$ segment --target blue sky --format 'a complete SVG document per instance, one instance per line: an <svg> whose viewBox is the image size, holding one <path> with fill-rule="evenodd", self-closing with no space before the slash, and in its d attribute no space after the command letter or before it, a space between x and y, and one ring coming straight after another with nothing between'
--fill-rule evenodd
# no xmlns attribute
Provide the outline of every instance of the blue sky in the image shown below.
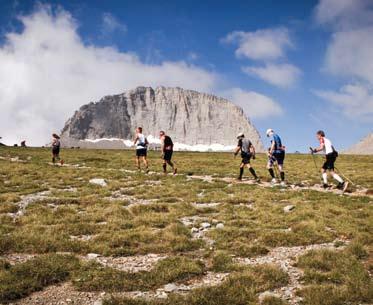
<svg viewBox="0 0 373 305"><path fill-rule="evenodd" d="M266 145L265 130L272 127L280 134L289 151L306 151L309 146L315 144L315 130L324 129L338 149L346 148L372 131L373 109L373 0L273 1L55 1L43 2L2 0L0 4L0 77L0 104L7 117L0 126L9 141L18 141L26 137L36 144L45 143L51 129L60 130L66 119L81 105L105 95L120 92L138 85L176 85L226 97L242 107L256 126Z"/></svg>

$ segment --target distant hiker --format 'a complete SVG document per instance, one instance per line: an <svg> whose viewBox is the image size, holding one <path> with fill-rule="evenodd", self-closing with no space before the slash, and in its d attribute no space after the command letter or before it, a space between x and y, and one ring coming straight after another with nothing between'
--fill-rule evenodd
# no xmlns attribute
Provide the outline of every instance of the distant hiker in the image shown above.
<svg viewBox="0 0 373 305"><path fill-rule="evenodd" d="M161 146L163 163L163 170L164 174L167 174L167 164L170 165L173 170L173 174L176 175L177 171L177 169L171 161L173 153L173 149L174 145L172 139L167 135L166 135L164 131L160 131Z"/></svg>
<svg viewBox="0 0 373 305"><path fill-rule="evenodd" d="M271 147L269 148L268 157L268 161L267 168L272 178L271 182L276 183L277 181L274 172L274 165L277 166L280 173L281 184L282 186L286 185L285 180L285 173L283 167L285 156L285 148L282 144L281 138L272 130L274 129L268 129L266 132L267 137L271 137Z"/></svg>
<svg viewBox="0 0 373 305"><path fill-rule="evenodd" d="M344 182L342 178L334 171L334 164L338 156L338 152L335 149L330 140L325 137L324 131L320 130L316 134L317 140L318 138L320 145L318 148L311 149L313 153L324 152L326 159L321 169L322 177L323 181L323 185L324 189L329 188L327 177L328 179L327 171L329 171L331 175L338 183L337 188L346 191L348 186L348 182Z"/></svg>
<svg viewBox="0 0 373 305"><path fill-rule="evenodd" d="M141 170L140 165L140 159L142 159L145 166L145 170L147 174L149 172L148 168L147 153L147 148L149 143L145 136L142 134L143 130L141 126L136 129L136 133L134 141L134 145L136 145L136 163L138 170Z"/></svg>
<svg viewBox="0 0 373 305"><path fill-rule="evenodd" d="M253 167L252 169L250 162L250 158L255 159L255 149L253 145L249 139L246 139L243 133L240 133L237 135L238 143L234 153L235 157L241 150L241 154L242 160L240 166L240 171L239 175L238 180L242 180L245 165L249 170L250 172L256 180L256 181L260 181L254 169Z"/></svg>
<svg viewBox="0 0 373 305"><path fill-rule="evenodd" d="M60 142L60 138L56 133L52 134L52 162L54 165L57 160L60 161L61 167L64 163L64 161L60 158L59 153L60 155L60 148L61 144Z"/></svg>

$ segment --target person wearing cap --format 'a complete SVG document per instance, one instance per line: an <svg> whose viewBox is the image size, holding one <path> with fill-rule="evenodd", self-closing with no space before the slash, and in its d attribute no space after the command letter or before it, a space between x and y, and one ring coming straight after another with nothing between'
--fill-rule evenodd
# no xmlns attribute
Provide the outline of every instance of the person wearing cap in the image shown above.
<svg viewBox="0 0 373 305"><path fill-rule="evenodd" d="M273 167L277 162L277 166L280 173L281 185L285 185L285 173L283 167L285 156L285 148L282 144L281 138L275 133L273 129L268 129L266 132L267 138L268 136L271 140L271 147L269 148L268 155L268 161L267 168L272 178L272 183L276 183L277 181L274 172Z"/></svg>
<svg viewBox="0 0 373 305"><path fill-rule="evenodd" d="M52 163L55 164L56 160L59 160L61 165L61 167L64 163L64 161L60 158L59 153L60 155L60 146L61 146L60 142L60 138L57 134L53 133L52 136Z"/></svg>
<svg viewBox="0 0 373 305"><path fill-rule="evenodd" d="M322 129L316 132L316 136L320 144L318 148L311 148L311 152L314 153L323 152L325 155L325 161L322 166L321 171L323 182L323 189L327 189L330 187L328 183L328 170L331 175L338 183L337 188L342 190L344 192L348 189L348 182L343 180L335 171L335 167L334 163L335 163L338 156L338 152L335 149L331 141L325 135L325 133Z"/></svg>
<svg viewBox="0 0 373 305"><path fill-rule="evenodd" d="M241 154L242 160L240 166L240 171L239 175L238 180L242 180L243 173L244 171L244 167L246 166L255 179L255 180L259 182L259 179L254 169L253 167L252 169L250 162L250 158L255 159L255 149L253 145L249 139L246 139L243 133L240 133L237 135L238 143L234 153L235 157L241 150Z"/></svg>

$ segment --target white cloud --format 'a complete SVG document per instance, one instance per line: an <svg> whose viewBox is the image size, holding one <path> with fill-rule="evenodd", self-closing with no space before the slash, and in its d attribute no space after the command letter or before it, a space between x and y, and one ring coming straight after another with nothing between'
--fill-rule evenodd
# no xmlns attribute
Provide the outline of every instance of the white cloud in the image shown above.
<svg viewBox="0 0 373 305"><path fill-rule="evenodd" d="M337 32L333 34L331 41L327 49L325 60L327 71L336 75L357 77L370 82L373 83L373 27L366 27L364 28L347 31Z"/></svg>
<svg viewBox="0 0 373 305"><path fill-rule="evenodd" d="M244 57L255 60L271 60L283 57L286 49L293 46L290 37L288 29L284 27L279 28L259 30L253 32L235 31L228 34L222 41L225 43L231 43L239 45L235 52L237 57Z"/></svg>
<svg viewBox="0 0 373 305"><path fill-rule="evenodd" d="M342 108L345 115L353 119L361 119L369 121L373 121L373 88L365 86L361 84L349 84L342 87L338 92L329 90L325 91L318 90L318 91L313 92L318 96Z"/></svg>
<svg viewBox="0 0 373 305"><path fill-rule="evenodd" d="M237 105L243 108L244 112L251 118L262 118L281 115L283 111L280 105L274 100L269 97L253 91L246 91L239 88L232 88L222 93L222 95L234 102Z"/></svg>
<svg viewBox="0 0 373 305"><path fill-rule="evenodd" d="M145 65L135 54L120 52L114 48L108 47L103 48L90 45L84 45L76 30L77 26L70 14L60 9L54 16L49 7L42 7L33 14L20 18L25 28L19 33L10 33L6 35L6 42L0 49L0 105L2 116L0 127L4 141L8 142L18 142L25 137L32 144L44 144L51 133L60 130L63 126L65 120L81 105L100 98L104 95L118 93L126 89L131 89L139 85L148 86L164 85L169 86L178 86L203 91L211 92L218 81L217 75L201 68L181 62L163 62L158 65Z"/></svg>
<svg viewBox="0 0 373 305"><path fill-rule="evenodd" d="M67 119L82 105L92 101L96 101L105 95L119 93L137 86L176 86L206 92L213 92L221 89L221 83L219 75L194 65L188 64L183 61L176 62L164 61L156 65L145 64L133 53L119 51L112 47L100 47L84 44L77 32L77 24L69 13L61 9L53 13L50 7L41 6L33 14L19 18L24 27L20 33L8 33L5 38L5 42L0 48L0 107L2 115L0 122L1 135L5 143L12 144L24 139L31 145L38 145L45 144L49 139L51 133L59 131Z"/></svg>
<svg viewBox="0 0 373 305"><path fill-rule="evenodd" d="M370 24L373 24L373 2L370 0L320 0L315 10L315 14L316 20L319 24L323 24L328 25L335 29L341 30L354 28L359 27Z"/></svg>
<svg viewBox="0 0 373 305"><path fill-rule="evenodd" d="M290 87L294 85L301 75L300 69L293 65L289 64L267 64L262 67L253 66L243 67L242 69L245 73L249 75L253 75L258 77L273 85L285 88Z"/></svg>
<svg viewBox="0 0 373 305"><path fill-rule="evenodd" d="M370 0L321 0L316 8L316 20L321 24L328 25L332 32L331 38L326 53L324 70L329 73L346 79L348 84L342 87L339 91L331 90L319 90L314 92L319 96L341 107L345 115L357 119L365 119L372 117L373 83L373 2Z"/></svg>
<svg viewBox="0 0 373 305"><path fill-rule="evenodd" d="M110 13L103 13L102 18L102 33L105 35L110 34L116 31L123 32L121 33L126 33L127 31L127 25L121 22L114 16Z"/></svg>

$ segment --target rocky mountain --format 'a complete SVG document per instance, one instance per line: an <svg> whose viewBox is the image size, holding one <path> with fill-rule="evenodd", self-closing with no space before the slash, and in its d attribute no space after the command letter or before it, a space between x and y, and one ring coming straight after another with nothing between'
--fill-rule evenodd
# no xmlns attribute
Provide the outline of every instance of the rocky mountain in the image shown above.
<svg viewBox="0 0 373 305"><path fill-rule="evenodd" d="M175 143L176 149L199 150L222 150L232 149L236 144L236 135L242 131L253 143L259 152L264 150L259 134L244 113L242 109L225 99L212 95L184 89L159 87L155 89L148 87L139 87L133 90L128 90L121 94L106 96L98 102L92 102L81 107L66 123L62 131L61 141L64 146L72 146L106 148L120 148L131 145L136 126L142 126L145 134L151 142L157 142L159 131L164 130L170 135Z"/></svg>
<svg viewBox="0 0 373 305"><path fill-rule="evenodd" d="M345 153L352 154L373 154L373 132L369 134L359 142L354 145L347 150L346 149Z"/></svg>

